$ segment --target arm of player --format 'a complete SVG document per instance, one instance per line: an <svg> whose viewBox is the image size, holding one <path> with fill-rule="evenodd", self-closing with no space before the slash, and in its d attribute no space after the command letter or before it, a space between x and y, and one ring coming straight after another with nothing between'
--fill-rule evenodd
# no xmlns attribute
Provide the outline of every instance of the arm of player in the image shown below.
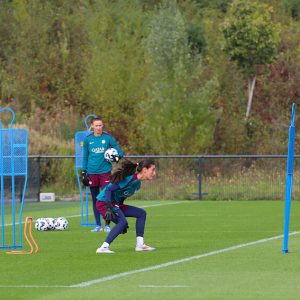
<svg viewBox="0 0 300 300"><path fill-rule="evenodd" d="M107 223L109 223L113 218L117 216L116 207L115 209L112 203L112 192L120 188L118 184L112 184L108 186L107 185L105 193L106 207L106 212L104 218Z"/></svg>
<svg viewBox="0 0 300 300"><path fill-rule="evenodd" d="M105 198L106 202L111 203L112 201L112 193L116 190L120 188L121 187L117 184L111 184L107 186L105 192Z"/></svg>
<svg viewBox="0 0 300 300"><path fill-rule="evenodd" d="M122 150L118 145L116 141L112 136L110 142L110 147L111 147L116 149L120 158L122 158L124 156L124 152Z"/></svg>

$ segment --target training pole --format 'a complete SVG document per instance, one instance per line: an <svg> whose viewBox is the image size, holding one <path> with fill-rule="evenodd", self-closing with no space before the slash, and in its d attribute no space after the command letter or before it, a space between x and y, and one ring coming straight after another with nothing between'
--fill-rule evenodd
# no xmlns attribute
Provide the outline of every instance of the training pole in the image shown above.
<svg viewBox="0 0 300 300"><path fill-rule="evenodd" d="M286 177L286 183L285 202L284 225L284 235L282 252L283 254L288 253L288 246L289 230L290 214L292 195L293 174L294 158L294 152L295 132L295 128L294 123L295 119L296 109L295 103L293 103L292 108L292 112L291 121L289 129L288 144L288 154L287 158Z"/></svg>

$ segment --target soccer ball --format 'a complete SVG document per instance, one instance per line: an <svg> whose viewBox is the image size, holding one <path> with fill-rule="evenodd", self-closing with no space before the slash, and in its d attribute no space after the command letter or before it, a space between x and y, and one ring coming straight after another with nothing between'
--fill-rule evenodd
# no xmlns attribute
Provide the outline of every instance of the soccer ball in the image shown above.
<svg viewBox="0 0 300 300"><path fill-rule="evenodd" d="M46 219L44 218L38 218L35 223L35 228L39 231L44 231L48 230L48 223Z"/></svg>
<svg viewBox="0 0 300 300"><path fill-rule="evenodd" d="M68 223L67 219L63 217L60 217L56 219L55 226L55 230L66 230L68 227Z"/></svg>
<svg viewBox="0 0 300 300"><path fill-rule="evenodd" d="M48 226L48 230L54 230L55 228L56 219L52 218L48 218L44 219L47 221Z"/></svg>
<svg viewBox="0 0 300 300"><path fill-rule="evenodd" d="M104 156L104 157L108 162L112 162L120 160L119 159L119 155L116 149L114 148L109 148L105 151Z"/></svg>

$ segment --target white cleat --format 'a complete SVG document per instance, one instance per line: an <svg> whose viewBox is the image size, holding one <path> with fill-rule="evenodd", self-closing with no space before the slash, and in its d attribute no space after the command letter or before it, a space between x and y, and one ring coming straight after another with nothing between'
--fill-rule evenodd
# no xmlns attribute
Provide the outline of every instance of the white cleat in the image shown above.
<svg viewBox="0 0 300 300"><path fill-rule="evenodd" d="M90 231L92 232L103 232L103 228L100 226L96 226L95 228Z"/></svg>
<svg viewBox="0 0 300 300"><path fill-rule="evenodd" d="M140 246L136 246L135 251L139 252L142 251L154 251L157 249L152 247L151 247L144 244L145 245Z"/></svg>
<svg viewBox="0 0 300 300"><path fill-rule="evenodd" d="M107 253L111 254L109 253L114 253L114 251L112 251L107 247L99 247L96 251L97 254Z"/></svg>
<svg viewBox="0 0 300 300"><path fill-rule="evenodd" d="M109 233L111 230L110 226L108 225L107 224L104 228L104 232L105 232Z"/></svg>

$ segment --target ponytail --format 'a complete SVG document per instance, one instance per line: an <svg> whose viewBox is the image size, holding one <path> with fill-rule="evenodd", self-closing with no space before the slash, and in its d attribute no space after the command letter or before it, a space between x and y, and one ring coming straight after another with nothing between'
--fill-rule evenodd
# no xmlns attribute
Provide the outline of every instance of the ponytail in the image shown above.
<svg viewBox="0 0 300 300"><path fill-rule="evenodd" d="M113 173L109 176L110 182L113 183L117 183L122 181L127 177L136 173L140 173L143 169L143 168L147 168L148 169L151 165L155 165L155 161L150 159L143 160L137 163L134 163L129 160L125 158L123 158L124 160L120 168L119 168Z"/></svg>

